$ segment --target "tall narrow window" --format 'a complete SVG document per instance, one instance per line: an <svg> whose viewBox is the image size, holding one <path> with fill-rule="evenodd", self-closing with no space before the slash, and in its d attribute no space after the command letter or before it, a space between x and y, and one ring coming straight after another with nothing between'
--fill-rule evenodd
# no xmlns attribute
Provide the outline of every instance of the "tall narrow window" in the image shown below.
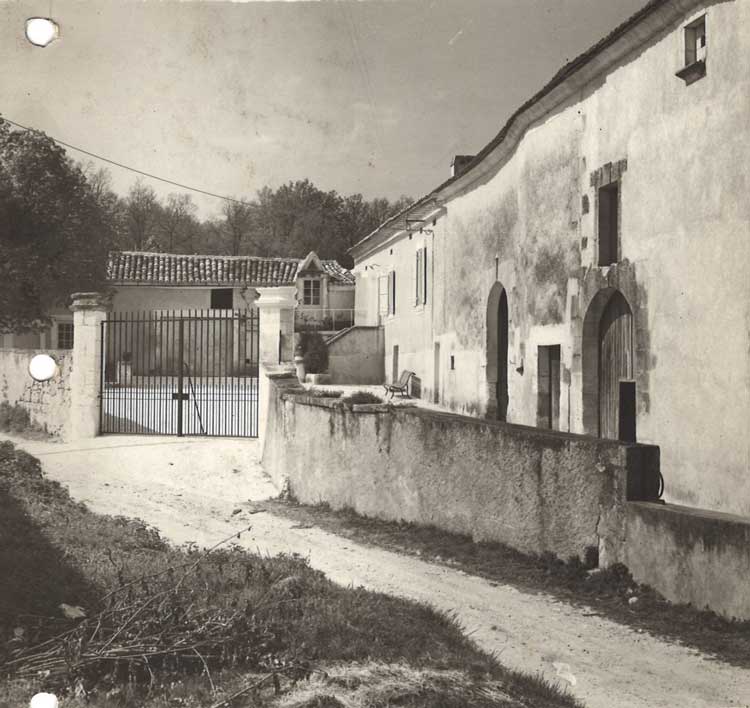
<svg viewBox="0 0 750 708"><path fill-rule="evenodd" d="M599 266L606 266L618 262L619 258L619 182L613 182L598 189L598 234L599 256Z"/></svg>
<svg viewBox="0 0 750 708"><path fill-rule="evenodd" d="M415 305L419 306L426 303L427 269L427 250L426 247L417 250L415 256L415 281L416 285L415 300Z"/></svg>
<svg viewBox="0 0 750 708"><path fill-rule="evenodd" d="M307 279L303 281L303 305L320 305L321 297L321 284L319 280Z"/></svg>
<svg viewBox="0 0 750 708"><path fill-rule="evenodd" d="M537 381L538 387L537 426L543 428L559 430L560 402L560 344L552 346L542 346L538 347Z"/></svg>

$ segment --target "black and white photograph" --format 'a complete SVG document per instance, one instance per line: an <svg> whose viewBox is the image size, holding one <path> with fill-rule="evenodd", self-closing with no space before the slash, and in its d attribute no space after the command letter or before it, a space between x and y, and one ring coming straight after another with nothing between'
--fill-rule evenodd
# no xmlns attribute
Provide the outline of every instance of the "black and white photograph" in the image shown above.
<svg viewBox="0 0 750 708"><path fill-rule="evenodd" d="M0 0L0 664L0 708L750 708L750 0Z"/></svg>

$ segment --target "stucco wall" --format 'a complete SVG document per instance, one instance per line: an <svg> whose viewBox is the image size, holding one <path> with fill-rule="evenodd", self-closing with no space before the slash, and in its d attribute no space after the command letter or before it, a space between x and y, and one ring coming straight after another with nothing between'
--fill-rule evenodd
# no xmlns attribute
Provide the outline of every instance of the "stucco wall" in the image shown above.
<svg viewBox="0 0 750 708"><path fill-rule="evenodd" d="M626 495L652 495L658 469L658 448L549 432L422 410L380 406L355 406L352 411L335 402L300 395L293 378L264 382L271 388L263 445L263 466L279 485L288 477L293 492L303 503L329 502L334 508L351 507L363 515L435 525L448 531L472 535L473 539L500 541L527 553L549 551L565 559L590 553L589 548L596 548L604 565L620 559Z"/></svg>
<svg viewBox="0 0 750 708"><path fill-rule="evenodd" d="M129 312L155 310L165 310L210 309L211 287L154 287L153 286L120 286L116 288L112 300L112 307L114 311L123 312ZM253 307L257 298L255 289L233 288L234 309L244 309Z"/></svg>
<svg viewBox="0 0 750 708"><path fill-rule="evenodd" d="M727 616L750 620L750 523L746 518L672 505L663 505L639 502L627 504L627 536L625 562L636 580L650 584L672 601L692 604L700 609L708 607Z"/></svg>
<svg viewBox="0 0 750 708"><path fill-rule="evenodd" d="M399 349L398 369L411 368L422 380L427 393L458 412L482 416L492 411L494 391L487 374L487 306L491 288L497 281L506 288L509 307L509 421L526 425L537 425L537 354L539 345L561 346L560 429L594 434L597 396L585 396L584 327L587 313L601 291L619 289L634 313L634 376L636 384L638 441L660 445L668 500L750 516L749 439L745 432L750 414L750 275L747 265L750 212L747 164L750 159L750 62L750 3L715 1L697 5L589 83L584 84L526 130L507 160L442 199L444 207L427 236L429 272L427 305L416 308L412 297L414 280L413 243L405 232L369 252L357 253L355 273L397 269L397 313L385 321L386 374L390 378L394 345ZM597 266L597 192L591 174L611 163L624 165L620 180L620 260L614 267ZM688 86L674 74L684 63L684 25L705 12L709 40L706 76ZM357 307L376 307L372 277L357 292Z"/></svg>
<svg viewBox="0 0 750 708"><path fill-rule="evenodd" d="M19 405L28 410L32 421L42 426L51 434L66 436L70 431L71 409L70 381L73 357L71 350L48 350L0 349L0 400ZM28 372L28 365L33 356L41 353L48 354L57 360L60 371L58 375L46 382L36 382Z"/></svg>
<svg viewBox="0 0 750 708"><path fill-rule="evenodd" d="M327 346L328 352L328 371L331 376L331 384L380 384L384 382L384 354L383 350L384 338L382 327L370 327L356 326L341 333L330 340Z"/></svg>

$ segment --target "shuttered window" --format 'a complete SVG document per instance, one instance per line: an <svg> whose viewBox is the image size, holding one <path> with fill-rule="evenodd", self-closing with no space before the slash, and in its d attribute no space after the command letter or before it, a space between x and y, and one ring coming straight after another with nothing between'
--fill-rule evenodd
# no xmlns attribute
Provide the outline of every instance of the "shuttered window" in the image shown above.
<svg viewBox="0 0 750 708"><path fill-rule="evenodd" d="M390 280L388 276L382 276L378 278L378 311L380 315L385 315L389 313L389 294Z"/></svg>
<svg viewBox="0 0 750 708"><path fill-rule="evenodd" d="M426 304L427 280L427 252L426 248L421 248L416 251L415 260L415 306Z"/></svg>
<svg viewBox="0 0 750 708"><path fill-rule="evenodd" d="M391 271L388 276L389 281L388 296L388 311L390 315L395 315L396 311L396 275L395 271Z"/></svg>

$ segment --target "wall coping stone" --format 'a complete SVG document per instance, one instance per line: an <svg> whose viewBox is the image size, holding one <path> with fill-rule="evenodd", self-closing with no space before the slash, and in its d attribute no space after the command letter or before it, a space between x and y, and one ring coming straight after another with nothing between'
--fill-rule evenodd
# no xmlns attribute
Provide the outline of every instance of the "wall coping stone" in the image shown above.
<svg viewBox="0 0 750 708"><path fill-rule="evenodd" d="M79 292L71 294L72 304L68 307L72 312L93 310L102 311L108 311L112 308L111 296L100 292Z"/></svg>
<svg viewBox="0 0 750 708"><path fill-rule="evenodd" d="M626 484L626 500L640 500L657 501L659 494L660 464L660 449L657 445L638 443L629 443L580 434L542 429L499 421L477 418L455 413L420 408L415 405L363 404L347 405L337 398L328 399L306 395L306 388L293 384L277 387L277 394L281 400L292 402L296 404L351 412L356 415L377 415L410 416L447 425L467 425L488 431L502 432L513 438L542 441L546 446L570 447L581 446L596 448L602 463L619 466L628 469Z"/></svg>
<svg viewBox="0 0 750 708"><path fill-rule="evenodd" d="M400 411L410 415L448 422L462 423L494 430L503 429L512 434L523 436L528 435L532 436L557 439L561 442L571 442L595 444L608 449L627 450L659 450L657 445L642 443L628 443L612 439L600 438L581 434L537 428L523 425L472 417L456 413L431 410L418 407L415 403L395 406L387 404L355 404L348 408L354 412L379 412L396 414ZM297 403L331 408L337 406L331 404L324 398L305 395L297 390L286 389L280 394L284 400L293 400ZM330 399L335 403L341 399Z"/></svg>

